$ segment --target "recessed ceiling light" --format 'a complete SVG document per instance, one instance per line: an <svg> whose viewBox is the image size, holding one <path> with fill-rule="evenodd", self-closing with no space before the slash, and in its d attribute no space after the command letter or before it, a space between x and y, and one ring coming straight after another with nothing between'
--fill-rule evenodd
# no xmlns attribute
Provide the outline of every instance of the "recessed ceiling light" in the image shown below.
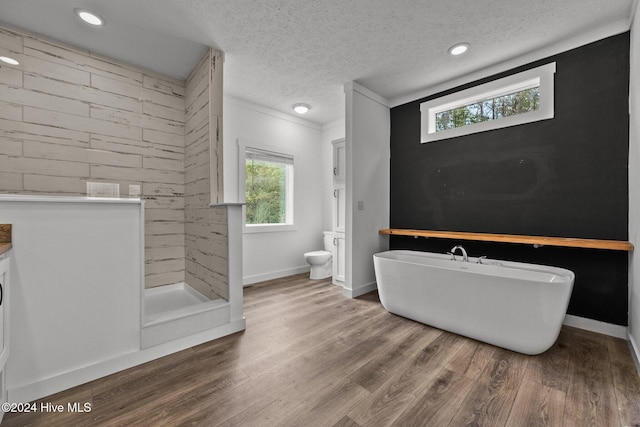
<svg viewBox="0 0 640 427"><path fill-rule="evenodd" d="M95 13L86 9L76 8L74 11L78 17L88 24L95 26L105 26L105 20Z"/></svg>
<svg viewBox="0 0 640 427"><path fill-rule="evenodd" d="M311 107L307 104L301 103L296 103L298 104L294 104L292 107L296 113L300 114L304 114L308 112L309 111Z"/></svg>
<svg viewBox="0 0 640 427"><path fill-rule="evenodd" d="M470 45L467 43L458 43L448 49L448 53L455 56L460 55L464 53L469 49Z"/></svg>
<svg viewBox="0 0 640 427"><path fill-rule="evenodd" d="M0 61L4 62L11 65L19 65L19 61L13 58L4 56L0 56Z"/></svg>

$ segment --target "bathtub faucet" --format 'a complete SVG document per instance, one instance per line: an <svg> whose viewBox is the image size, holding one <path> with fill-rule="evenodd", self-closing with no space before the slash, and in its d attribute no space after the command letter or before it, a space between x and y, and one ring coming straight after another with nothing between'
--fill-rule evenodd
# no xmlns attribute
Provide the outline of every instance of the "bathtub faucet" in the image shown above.
<svg viewBox="0 0 640 427"><path fill-rule="evenodd" d="M454 260L455 260L455 252L458 250L460 250L462 254L463 258L463 262L468 262L468 255L466 251L462 246L458 245L454 247L453 247L450 252Z"/></svg>

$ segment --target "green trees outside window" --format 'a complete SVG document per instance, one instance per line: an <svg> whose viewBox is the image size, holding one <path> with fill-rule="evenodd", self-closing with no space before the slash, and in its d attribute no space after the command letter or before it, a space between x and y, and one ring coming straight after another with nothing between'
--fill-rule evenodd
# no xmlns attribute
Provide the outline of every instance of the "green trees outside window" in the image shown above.
<svg viewBox="0 0 640 427"><path fill-rule="evenodd" d="M436 132L460 127L501 118L538 110L540 107L540 86L501 96L484 100L450 110L440 112L436 114Z"/></svg>
<svg viewBox="0 0 640 427"><path fill-rule="evenodd" d="M280 163L272 162L262 160L246 159L246 224L281 224L286 223L287 216L286 212L287 200L287 193L288 165Z"/></svg>

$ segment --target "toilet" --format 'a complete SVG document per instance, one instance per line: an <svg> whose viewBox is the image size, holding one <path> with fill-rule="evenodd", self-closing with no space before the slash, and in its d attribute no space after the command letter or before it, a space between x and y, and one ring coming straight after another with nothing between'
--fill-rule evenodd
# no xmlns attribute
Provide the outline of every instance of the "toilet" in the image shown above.
<svg viewBox="0 0 640 427"><path fill-rule="evenodd" d="M304 257L311 267L310 270L310 279L323 279L332 276L332 259L333 237L333 232L323 231L324 241L324 250L321 250L304 253Z"/></svg>

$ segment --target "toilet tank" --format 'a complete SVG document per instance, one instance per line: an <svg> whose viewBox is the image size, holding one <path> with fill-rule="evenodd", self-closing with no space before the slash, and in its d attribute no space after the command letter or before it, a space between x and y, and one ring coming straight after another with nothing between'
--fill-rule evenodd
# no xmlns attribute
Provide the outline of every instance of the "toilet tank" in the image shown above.
<svg viewBox="0 0 640 427"><path fill-rule="evenodd" d="M330 231L325 231L323 232L324 240L324 250L327 251L332 252L333 250L333 243L334 233Z"/></svg>

